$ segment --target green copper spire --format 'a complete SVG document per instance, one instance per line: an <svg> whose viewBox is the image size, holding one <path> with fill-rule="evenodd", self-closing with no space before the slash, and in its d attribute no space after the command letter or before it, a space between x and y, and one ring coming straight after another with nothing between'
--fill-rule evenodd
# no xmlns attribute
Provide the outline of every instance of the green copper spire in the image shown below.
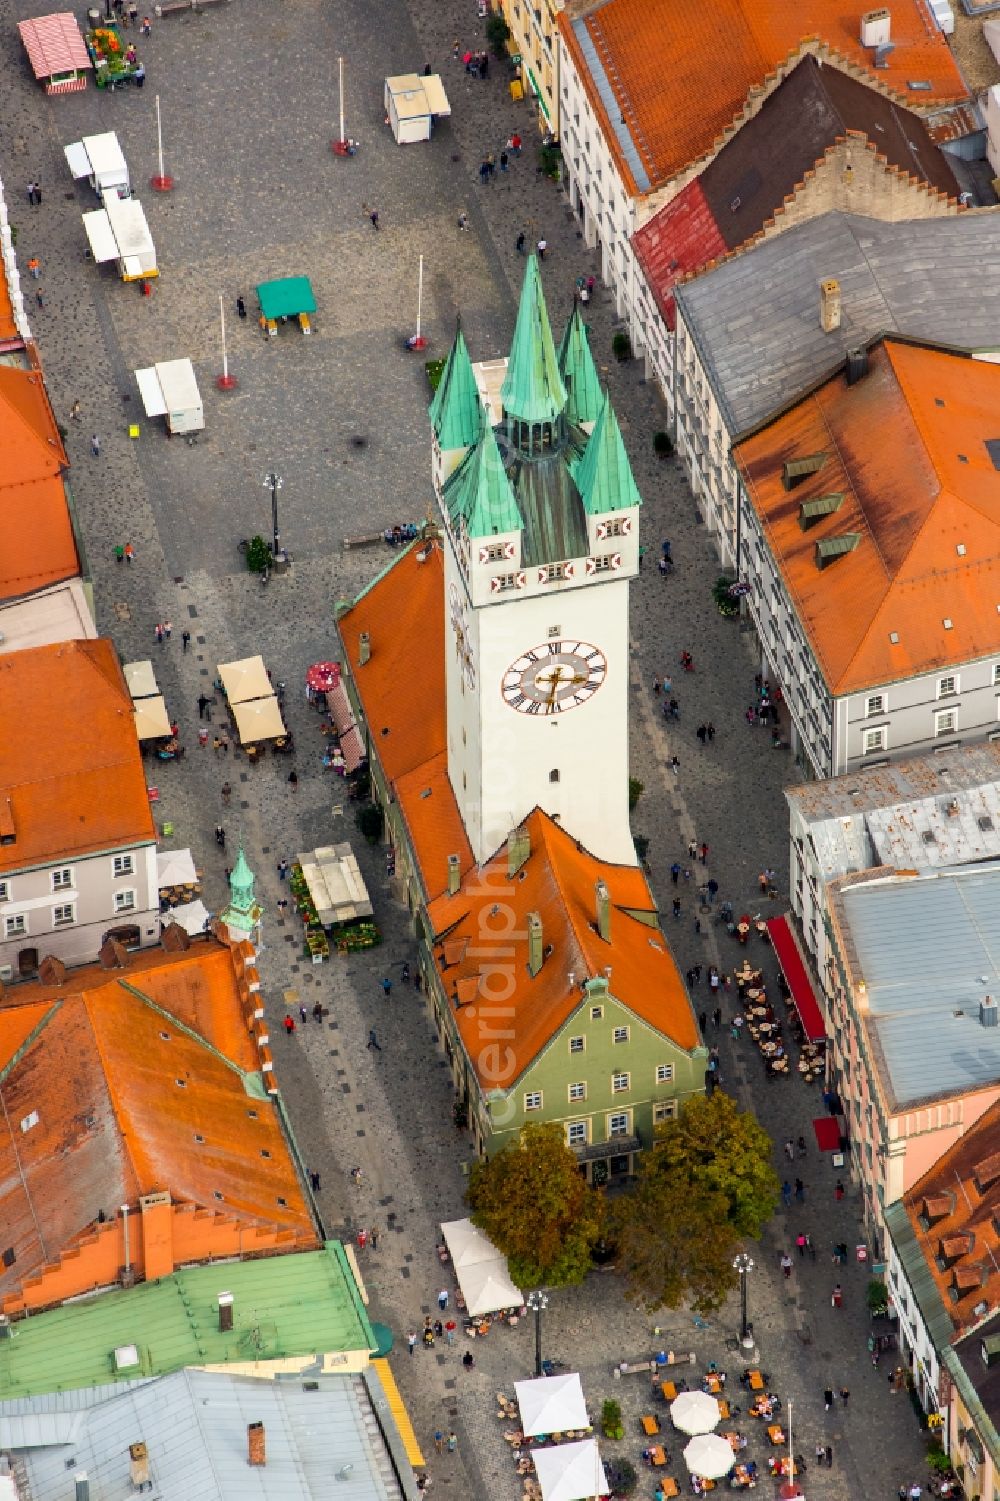
<svg viewBox="0 0 1000 1501"><path fill-rule="evenodd" d="M539 274L536 255L528 257L513 342L501 396L505 412L525 423L553 423L562 412L568 399L561 376Z"/></svg>
<svg viewBox="0 0 1000 1501"><path fill-rule="evenodd" d="M429 410L429 415L440 447L445 450L473 446L479 433L481 417L481 403L469 355L460 324Z"/></svg>
<svg viewBox="0 0 1000 1501"><path fill-rule="evenodd" d="M577 426L595 423L601 407L601 394L598 376L590 348L587 328L580 314L579 305L575 305L564 332L558 354L558 367L567 392L567 404L565 410L567 420Z"/></svg>
<svg viewBox="0 0 1000 1501"><path fill-rule="evenodd" d="M235 937L248 937L260 921L263 910L255 899L255 877L246 860L244 851L241 844L235 865L230 876L230 902L220 915L220 919L228 927Z"/></svg>
<svg viewBox="0 0 1000 1501"><path fill-rule="evenodd" d="M596 515L642 505L625 449L618 423L606 391L597 420L582 458L576 466L573 475L588 515Z"/></svg>
<svg viewBox="0 0 1000 1501"><path fill-rule="evenodd" d="M523 522L509 480L505 472L493 430L484 419L478 441L445 484L443 493L446 507L453 522L464 516L467 533L472 538L480 538L522 530Z"/></svg>

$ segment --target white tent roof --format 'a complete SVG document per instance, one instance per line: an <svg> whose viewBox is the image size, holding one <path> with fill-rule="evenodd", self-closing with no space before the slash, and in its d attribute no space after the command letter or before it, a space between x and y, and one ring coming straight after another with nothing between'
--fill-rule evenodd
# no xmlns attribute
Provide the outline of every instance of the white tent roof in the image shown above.
<svg viewBox="0 0 1000 1501"><path fill-rule="evenodd" d="M211 915L201 899L191 902L172 909L164 916L160 927L164 927L173 922L181 926L193 937L202 934L205 930L205 924Z"/></svg>
<svg viewBox="0 0 1000 1501"><path fill-rule="evenodd" d="M230 704L242 744L252 744L265 740L281 738L287 734L276 695Z"/></svg>
<svg viewBox="0 0 1000 1501"><path fill-rule="evenodd" d="M590 1498L608 1494L609 1488L596 1440L591 1439L532 1450L532 1458L544 1501L585 1501Z"/></svg>
<svg viewBox="0 0 1000 1501"><path fill-rule="evenodd" d="M65 147L64 152L74 177L78 179L94 175L102 179L107 179L113 176L120 177L126 184L128 180L127 166L116 133L111 131L84 138Z"/></svg>
<svg viewBox="0 0 1000 1501"><path fill-rule="evenodd" d="M146 659L123 664L123 673L132 699L139 699L156 695L159 691L151 659Z"/></svg>
<svg viewBox="0 0 1000 1501"><path fill-rule="evenodd" d="M99 264L118 259L121 253L110 223L106 210L102 209L86 213L82 217L84 226L95 262Z"/></svg>
<svg viewBox="0 0 1000 1501"><path fill-rule="evenodd" d="M571 1373L515 1382L515 1390L520 1411L522 1431L528 1436L575 1430L590 1426L579 1374Z"/></svg>
<svg viewBox="0 0 1000 1501"><path fill-rule="evenodd" d="M182 358L176 360L159 362L152 367L136 370L135 375L147 417L162 416L169 412L177 413L201 409L202 403L191 359Z"/></svg>
<svg viewBox="0 0 1000 1501"><path fill-rule="evenodd" d="M690 1472L705 1478L717 1480L728 1474L736 1462L736 1457L727 1438L716 1434L703 1434L691 1439L683 1451L685 1461Z"/></svg>
<svg viewBox="0 0 1000 1501"><path fill-rule="evenodd" d="M217 665L219 676L230 704L271 696L274 692L262 656L257 656Z"/></svg>
<svg viewBox="0 0 1000 1501"><path fill-rule="evenodd" d="M199 880L190 849L185 848L180 850L157 851L157 873L158 889L172 886L194 884Z"/></svg>
<svg viewBox="0 0 1000 1501"><path fill-rule="evenodd" d="M171 735L171 724L162 694L132 701L134 705L133 712L137 738L141 740L162 738Z"/></svg>
<svg viewBox="0 0 1000 1501"><path fill-rule="evenodd" d="M345 842L338 845L318 848L310 853L299 853L297 858L321 924L327 926L371 915L373 908L357 860L349 843Z"/></svg>
<svg viewBox="0 0 1000 1501"><path fill-rule="evenodd" d="M457 1273L474 1264L504 1259L499 1251L482 1231L475 1227L469 1218L442 1224L441 1229Z"/></svg>
<svg viewBox="0 0 1000 1501"><path fill-rule="evenodd" d="M458 1279L470 1317L478 1317L504 1309L519 1307L523 1302L522 1292L510 1280L504 1258L491 1262L481 1262L466 1268L459 1274Z"/></svg>

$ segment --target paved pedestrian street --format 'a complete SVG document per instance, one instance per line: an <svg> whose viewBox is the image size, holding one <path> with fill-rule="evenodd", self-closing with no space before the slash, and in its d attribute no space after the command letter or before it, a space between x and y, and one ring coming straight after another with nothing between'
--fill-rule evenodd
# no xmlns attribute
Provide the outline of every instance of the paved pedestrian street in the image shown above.
<svg viewBox="0 0 1000 1501"><path fill-rule="evenodd" d="M47 98L32 80L14 23L31 10L2 1L5 85L0 113L0 164L21 265L39 255L44 306L28 305L58 420L69 428L70 482L94 582L98 624L127 660L150 657L187 752L182 762L155 766L156 812L195 853L210 910L225 900L225 870L242 838L266 911L261 969L277 1069L304 1165L322 1174L318 1202L329 1235L380 1227L379 1246L357 1251L375 1317L395 1331L393 1364L436 1484L447 1494L515 1499L521 1493L493 1399L534 1368L531 1320L475 1343L476 1369L462 1370L463 1344L407 1355L406 1333L436 1311L439 1221L460 1216L470 1137L451 1126L451 1077L422 997L398 979L413 954L406 911L390 901L383 852L363 846L340 781L322 768L319 722L304 698L304 669L334 651L333 606L360 590L391 558L385 545L344 552L341 541L426 517L432 494L424 357L402 348L416 324L418 257L425 256L423 321L433 356L446 353L459 312L474 359L507 352L522 269L515 236L548 240L544 285L557 336L572 307L575 278L598 271L560 189L537 172L531 108L510 101L502 64L477 81L452 58L453 43L486 45L473 0L236 1L158 20L141 46L146 89ZM708 872L737 911L758 909L757 871L771 865L785 886L787 817L781 788L797 769L743 718L756 668L737 624L720 618L710 594L717 570L678 466L652 454L664 410L637 363L613 363L614 304L600 286L586 310L597 365L609 384L642 496L647 565L633 591L632 772L645 784L633 825L650 839L650 873L680 966L736 963L735 942L697 908L696 887ZM779 1211L754 1255L749 1308L762 1361L783 1401L794 1403L795 1448L810 1460L819 1439L833 1447L833 1467L807 1474L809 1499L890 1497L922 1472L922 1442L910 1407L869 1364L864 1266L832 1267L833 1243L856 1244L857 1200L834 1201L834 1172L815 1150L809 1123L822 1101L797 1079L768 1081L750 1043L735 1044L721 1028L723 1084L760 1115L780 1150L785 1137L807 1135L806 1204ZM627 1438L604 1446L638 1461L651 1388L646 1375L613 1380L613 1367L671 1347L738 1372L736 1303L702 1329L683 1312L650 1316L624 1303L620 1281L609 1271L551 1297L543 1331L545 1351L580 1370L594 1419L605 1396L624 1401ZM303 962L297 925L278 916L278 861L337 838L353 838L386 941L378 951L316 966ZM62 153L66 143L106 129L117 130L156 243L161 274L147 299L89 260L80 214L95 205L86 184L74 187ZM290 763L269 756L259 766L197 746L198 695L211 692L217 663L260 651L287 691L285 713L298 745L296 789L286 781ZM383 124L382 78L430 64L441 73L454 111L429 143L398 148ZM189 355L205 402L206 429L192 445L142 416L133 370ZM309 338L290 325L267 341L256 323L256 283L285 275L309 275L319 306ZM280 533L294 566L265 587L245 572L237 542L270 527L269 469L282 475ZM709 860L681 890L682 916L672 920L669 867L695 838L710 845ZM519 128L527 146L508 172L482 187L477 166ZM355 158L337 159L337 55L345 57L347 132L362 142ZM283 1036L285 990L327 1011ZM783 1280L778 1259L802 1228L819 1249ZM671 675L682 718L665 729L651 681ZM155 95L160 99L170 194L156 195ZM237 390L221 394L220 293ZM662 537L671 539L677 571L664 581L653 566ZM824 1413L825 1386L851 1389L851 1403ZM458 1451L436 1455L432 1434L455 1427ZM134 565L115 565L116 544L134 544ZM703 748L694 729L710 718L718 734ZM28 206L24 186L37 177L43 204ZM410 671L421 673L422 641L412 640ZM169 619L173 639L157 645L153 627ZM830 1289L844 1281L844 1309L831 1309ZM695 673L680 672L680 651L693 653ZM228 835L224 852L211 835L220 822ZM695 1007L712 1010L706 984ZM382 1051L365 1047L374 1025Z"/></svg>

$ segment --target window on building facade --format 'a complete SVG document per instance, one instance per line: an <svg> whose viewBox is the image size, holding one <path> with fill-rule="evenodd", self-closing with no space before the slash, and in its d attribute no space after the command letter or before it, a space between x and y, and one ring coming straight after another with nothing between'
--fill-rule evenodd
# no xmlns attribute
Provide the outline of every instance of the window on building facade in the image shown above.
<svg viewBox="0 0 1000 1501"><path fill-rule="evenodd" d="M663 1122L667 1120L676 1118L678 1111L677 1101L672 1100L654 1103L653 1112L653 1118L654 1124Z"/></svg>
<svg viewBox="0 0 1000 1501"><path fill-rule="evenodd" d="M656 1071L656 1083L662 1083L672 1082L674 1077L674 1064L662 1064L657 1066Z"/></svg>
<svg viewBox="0 0 1000 1501"><path fill-rule="evenodd" d="M5 902L10 900L10 882L5 880L0 882L0 902Z"/></svg>
<svg viewBox="0 0 1000 1501"><path fill-rule="evenodd" d="M592 1007L590 1013L592 1021L601 1020L603 1017L603 1006L598 1005Z"/></svg>
<svg viewBox="0 0 1000 1501"><path fill-rule="evenodd" d="M958 693L960 680L957 675L952 674L941 677L938 681L937 696L940 698L952 696Z"/></svg>
<svg viewBox="0 0 1000 1501"><path fill-rule="evenodd" d="M615 1137L623 1137L629 1135L631 1127L630 1112L625 1111L610 1114L607 1119L607 1134L609 1139Z"/></svg>
<svg viewBox="0 0 1000 1501"><path fill-rule="evenodd" d="M586 1099L587 1087L584 1081L572 1083L568 1086L568 1097L570 1102L582 1101Z"/></svg>
<svg viewBox="0 0 1000 1501"><path fill-rule="evenodd" d="M9 916L4 919L4 926L5 938L9 939L26 935L28 931L27 924L27 916L23 914L18 914L13 916Z"/></svg>
<svg viewBox="0 0 1000 1501"><path fill-rule="evenodd" d="M114 893L114 912L119 913L127 911L134 910L136 903L136 894L134 890L129 889Z"/></svg>
<svg viewBox="0 0 1000 1501"><path fill-rule="evenodd" d="M613 1040L615 1044L626 1043L629 1041L630 1030L628 1026L614 1027Z"/></svg>
<svg viewBox="0 0 1000 1501"><path fill-rule="evenodd" d="M887 730L884 726L876 729L865 730L862 735L862 748L864 756L887 750Z"/></svg>
<svg viewBox="0 0 1000 1501"><path fill-rule="evenodd" d="M953 734L958 730L958 713L956 709L951 709L934 712L934 728L935 738Z"/></svg>
<svg viewBox="0 0 1000 1501"><path fill-rule="evenodd" d="M612 1088L613 1092L627 1092L630 1086L630 1074L627 1072L619 1072L612 1075Z"/></svg>
<svg viewBox="0 0 1000 1501"><path fill-rule="evenodd" d="M569 1039L569 1050L571 1054L582 1053L585 1049L585 1036L574 1036Z"/></svg>
<svg viewBox="0 0 1000 1501"><path fill-rule="evenodd" d="M52 912L53 927L60 927L75 924L75 907L72 903L54 906Z"/></svg>
<svg viewBox="0 0 1000 1501"><path fill-rule="evenodd" d="M867 718L878 717L886 712L886 700L884 694L871 695L866 699L865 714Z"/></svg>
<svg viewBox="0 0 1000 1501"><path fill-rule="evenodd" d="M524 1110L527 1112L538 1110L542 1108L543 1096L541 1091L531 1091L524 1094Z"/></svg>
<svg viewBox="0 0 1000 1501"><path fill-rule="evenodd" d="M586 1120L568 1122L566 1128L567 1141L569 1146L582 1146L588 1143L588 1124Z"/></svg>
<svg viewBox="0 0 1000 1501"><path fill-rule="evenodd" d="M73 884L73 872L71 867L65 867L51 871L51 882L52 890L58 890L71 888Z"/></svg>
<svg viewBox="0 0 1000 1501"><path fill-rule="evenodd" d="M993 682L994 686L1000 685L1000 664L995 664L993 667Z"/></svg>
<svg viewBox="0 0 1000 1501"><path fill-rule="evenodd" d="M132 854L122 854L113 857L113 876L117 878L133 874L134 870L134 858Z"/></svg>

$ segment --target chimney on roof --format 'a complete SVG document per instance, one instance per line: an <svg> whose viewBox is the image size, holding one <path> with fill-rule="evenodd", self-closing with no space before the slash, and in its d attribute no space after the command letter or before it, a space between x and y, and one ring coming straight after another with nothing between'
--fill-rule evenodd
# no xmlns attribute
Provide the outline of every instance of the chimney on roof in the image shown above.
<svg viewBox="0 0 1000 1501"><path fill-rule="evenodd" d="M862 14L860 39L862 47L877 48L886 45L890 42L891 26L891 13L888 8L882 7Z"/></svg>
<svg viewBox="0 0 1000 1501"><path fill-rule="evenodd" d="M530 912L527 917L528 947L528 966L529 974L533 977L537 976L543 964L543 928L541 916L536 912Z"/></svg>
<svg viewBox="0 0 1000 1501"><path fill-rule="evenodd" d="M607 885L602 879L598 879L596 886L597 929L600 937L604 942L610 942L610 895Z"/></svg>
<svg viewBox="0 0 1000 1501"><path fill-rule="evenodd" d="M848 349L845 368L846 382L848 386L852 386L860 381L868 374L869 364L868 350L864 347Z"/></svg>
<svg viewBox="0 0 1000 1501"><path fill-rule="evenodd" d="M825 278L820 281L820 324L823 332L830 333L840 328L842 307L840 282L834 278Z"/></svg>
<svg viewBox="0 0 1000 1501"><path fill-rule="evenodd" d="M508 839L508 877L514 877L530 857L531 849L530 832L526 825L522 825L512 831Z"/></svg>
<svg viewBox="0 0 1000 1501"><path fill-rule="evenodd" d="M218 1319L220 1332L230 1332L233 1328L233 1310L234 1298L232 1292L223 1292L218 1295Z"/></svg>
<svg viewBox="0 0 1000 1501"><path fill-rule="evenodd" d="M90 1501L90 1492L88 1475L86 1471L81 1471L76 1474L75 1479L75 1491L76 1501Z"/></svg>
<svg viewBox="0 0 1000 1501"><path fill-rule="evenodd" d="M248 1465L262 1467L266 1465L265 1431L263 1421L249 1423L247 1428L248 1448Z"/></svg>
<svg viewBox="0 0 1000 1501"><path fill-rule="evenodd" d="M0 799L0 847L16 843L16 832L11 797Z"/></svg>
<svg viewBox="0 0 1000 1501"><path fill-rule="evenodd" d="M457 894L461 885L461 872L460 857L456 854L450 854L447 858L447 890L449 895Z"/></svg>
<svg viewBox="0 0 1000 1501"><path fill-rule="evenodd" d="M361 632L359 635L359 666L364 665L370 660L371 652L371 640L369 632Z"/></svg>
<svg viewBox="0 0 1000 1501"><path fill-rule="evenodd" d="M981 1025L988 1028L996 1028L998 1024L998 1008L996 1000L991 996L987 995L980 1003L979 1010L979 1017Z"/></svg>
<svg viewBox="0 0 1000 1501"><path fill-rule="evenodd" d="M147 1444L143 1441L137 1441L129 1444L130 1472L130 1479L132 1486L141 1491L150 1481Z"/></svg>

